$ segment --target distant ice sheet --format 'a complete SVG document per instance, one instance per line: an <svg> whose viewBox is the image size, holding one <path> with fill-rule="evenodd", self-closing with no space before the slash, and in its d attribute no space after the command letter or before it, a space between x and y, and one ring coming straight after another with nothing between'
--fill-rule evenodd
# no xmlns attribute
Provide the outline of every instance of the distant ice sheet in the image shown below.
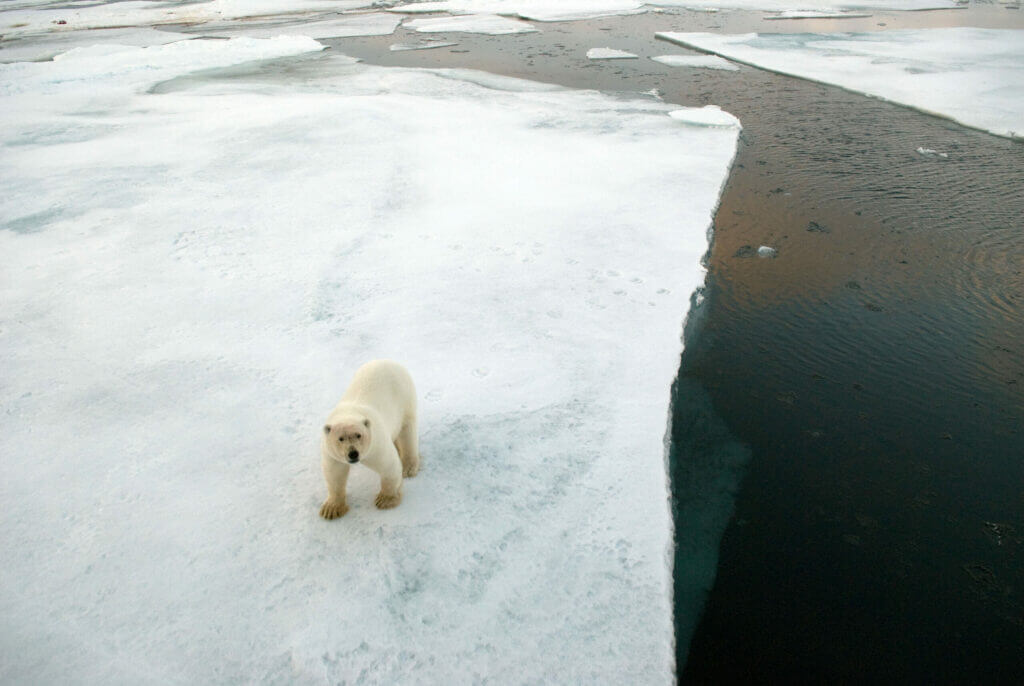
<svg viewBox="0 0 1024 686"><path fill-rule="evenodd" d="M216 21L306 12L334 12L368 6L373 0L208 0L204 2L175 3L158 0L130 0L123 2L70 2L65 4L53 3L44 7L16 8L0 3L0 34L8 38L26 34L58 32L81 29L155 25L173 23L199 24Z"/></svg>
<svg viewBox="0 0 1024 686"><path fill-rule="evenodd" d="M35 61L50 59L56 55L75 48L99 44L141 47L164 44L192 38L191 35L142 27L144 28L119 28L73 31L51 33L39 38L25 38L14 40L0 41L0 62Z"/></svg>
<svg viewBox="0 0 1024 686"><path fill-rule="evenodd" d="M515 16L534 21L557 21L583 19L615 15L642 13L644 3L640 0L436 0L438 1L409 3L396 6L391 11L407 13L434 12L445 11L455 13L483 13Z"/></svg>
<svg viewBox="0 0 1024 686"><path fill-rule="evenodd" d="M661 56L654 56L649 59L669 66L693 68L704 68L734 71L738 71L739 67L729 61L715 55L665 55Z"/></svg>
<svg viewBox="0 0 1024 686"><path fill-rule="evenodd" d="M608 59L635 59L638 57L636 54L625 51L604 47L597 47L587 50L586 57L593 60Z"/></svg>
<svg viewBox="0 0 1024 686"><path fill-rule="evenodd" d="M316 39L344 37L390 35L395 31L401 19L391 14L381 12L346 15L318 21L301 21L271 22L255 24L248 22L241 24L237 22L202 30L205 35L228 37L242 36L267 38L282 35L301 35Z"/></svg>
<svg viewBox="0 0 1024 686"><path fill-rule="evenodd" d="M525 22L495 15L481 14L424 18L409 20L402 25L406 28L426 33L433 32L460 32L499 35L533 32L538 31L533 26Z"/></svg>
<svg viewBox="0 0 1024 686"><path fill-rule="evenodd" d="M632 100L479 74L374 68L328 53L304 56L286 74L250 61L320 49L311 38L191 40L158 47L73 49L57 61L0 66L0 357L0 497L5 513L0 549L2 679L14 683L327 683L431 684L488 682L672 684L671 529L664 460L670 389L680 361L682 321L702 274L707 229L734 150L737 130L683 126L668 115L673 108L648 98ZM419 389L423 471L405 484L403 504L387 512L373 508L376 477L358 469L349 483L349 514L331 523L316 515L325 491L318 465L319 426L359 364L373 357L396 357L410 368ZM697 452L693 473L704 474L679 534L691 556L693 599L705 595L737 477L714 457ZM151 94L156 81L192 72L176 89ZM207 68L240 65L220 79Z"/></svg>
<svg viewBox="0 0 1024 686"><path fill-rule="evenodd" d="M769 34L721 35L705 33L658 33L658 37L770 70L835 85L936 114L998 135L1019 138L1024 136L1024 31L965 28L948 28L853 34Z"/></svg>
<svg viewBox="0 0 1024 686"><path fill-rule="evenodd" d="M792 11L815 11L828 12L854 10L897 10L908 11L938 9L954 9L962 5L955 0L712 0L706 3L699 0L661 0L655 4L665 6L676 6L697 9L713 8L727 10Z"/></svg>

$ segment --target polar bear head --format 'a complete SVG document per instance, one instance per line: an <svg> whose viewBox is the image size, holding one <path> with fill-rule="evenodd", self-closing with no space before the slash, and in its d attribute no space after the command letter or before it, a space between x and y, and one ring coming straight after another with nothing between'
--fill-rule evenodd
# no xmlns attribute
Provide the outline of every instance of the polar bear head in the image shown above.
<svg viewBox="0 0 1024 686"><path fill-rule="evenodd" d="M371 427L369 418L358 415L351 415L338 418L332 423L324 425L324 441L332 458L338 461L353 464L358 462L367 455L371 442Z"/></svg>

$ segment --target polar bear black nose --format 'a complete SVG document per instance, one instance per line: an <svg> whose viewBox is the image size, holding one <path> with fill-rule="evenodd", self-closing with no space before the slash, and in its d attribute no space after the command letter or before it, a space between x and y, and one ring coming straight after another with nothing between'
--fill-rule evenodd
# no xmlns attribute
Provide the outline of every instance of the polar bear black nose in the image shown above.
<svg viewBox="0 0 1024 686"><path fill-rule="evenodd" d="M353 462L357 460L359 456L359 455L358 451L353 449L349 451L348 455L348 459Z"/></svg>

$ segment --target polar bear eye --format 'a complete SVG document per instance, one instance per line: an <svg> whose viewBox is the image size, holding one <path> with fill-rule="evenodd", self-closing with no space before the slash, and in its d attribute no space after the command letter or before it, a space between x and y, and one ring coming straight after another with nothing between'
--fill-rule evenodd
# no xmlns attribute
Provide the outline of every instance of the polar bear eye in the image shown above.
<svg viewBox="0 0 1024 686"><path fill-rule="evenodd" d="M355 435L355 439L357 440L361 439L361 434L357 433Z"/></svg>

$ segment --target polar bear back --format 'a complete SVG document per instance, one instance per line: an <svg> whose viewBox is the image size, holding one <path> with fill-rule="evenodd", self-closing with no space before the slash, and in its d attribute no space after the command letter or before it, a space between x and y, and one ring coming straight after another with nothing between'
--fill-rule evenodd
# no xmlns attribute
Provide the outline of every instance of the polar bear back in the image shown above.
<svg viewBox="0 0 1024 686"><path fill-rule="evenodd" d="M416 392L411 376L403 366L391 360L374 360L363 365L357 370L350 384L339 403L339 409L346 405L351 406L367 406L376 411L387 426L394 438L409 419L414 419L416 411Z"/></svg>

